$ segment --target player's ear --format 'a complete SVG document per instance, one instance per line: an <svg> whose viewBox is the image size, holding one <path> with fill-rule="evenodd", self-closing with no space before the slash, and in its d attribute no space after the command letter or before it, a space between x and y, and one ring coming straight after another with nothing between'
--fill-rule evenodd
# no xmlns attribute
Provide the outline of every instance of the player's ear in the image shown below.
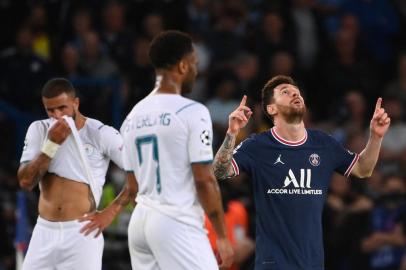
<svg viewBox="0 0 406 270"><path fill-rule="evenodd" d="M267 105L267 113L272 116L276 115L277 111L277 109L276 105L272 103L272 104Z"/></svg>
<svg viewBox="0 0 406 270"><path fill-rule="evenodd" d="M80 101L78 97L75 97L73 103L74 109L77 111L79 107Z"/></svg>
<svg viewBox="0 0 406 270"><path fill-rule="evenodd" d="M189 67L188 65L188 61L187 63L186 59L183 59L179 62L178 67L179 73L182 74L182 75L187 73Z"/></svg>

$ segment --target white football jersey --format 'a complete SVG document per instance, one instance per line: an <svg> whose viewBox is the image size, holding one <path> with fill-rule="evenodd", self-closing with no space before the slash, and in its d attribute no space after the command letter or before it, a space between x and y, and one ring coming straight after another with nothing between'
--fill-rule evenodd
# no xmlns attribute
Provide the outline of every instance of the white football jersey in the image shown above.
<svg viewBox="0 0 406 270"><path fill-rule="evenodd" d="M96 119L87 118L83 127L78 132L83 144L85 154L86 154L92 175L97 184L96 188L97 194L95 194L96 204L99 203L101 194L110 160L123 169L122 154L123 142L121 136L117 130L112 127L105 125ZM72 133L67 138L61 145L49 166L48 171L62 177L75 181L88 183L85 170L84 170ZM20 163L27 162L36 157L41 151L42 146L47 137L48 131L53 119L34 121L29 127L26 136Z"/></svg>
<svg viewBox="0 0 406 270"><path fill-rule="evenodd" d="M200 226L203 222L203 209L198 201L191 164L196 163L211 163L213 158L212 143L212 123L208 109L202 104L175 94L152 94L136 104L124 122L120 130L124 141L123 161L125 170L134 172L138 182L139 189L136 201L188 224Z"/></svg>

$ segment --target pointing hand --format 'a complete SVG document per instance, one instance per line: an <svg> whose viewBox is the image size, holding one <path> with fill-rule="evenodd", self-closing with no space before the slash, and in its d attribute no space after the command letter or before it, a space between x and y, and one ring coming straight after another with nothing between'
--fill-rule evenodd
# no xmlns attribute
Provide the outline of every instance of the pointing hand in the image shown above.
<svg viewBox="0 0 406 270"><path fill-rule="evenodd" d="M247 97L248 96L244 95L239 106L229 115L229 124L228 133L234 134L238 133L240 129L246 126L252 114L252 112L250 108L246 106Z"/></svg>

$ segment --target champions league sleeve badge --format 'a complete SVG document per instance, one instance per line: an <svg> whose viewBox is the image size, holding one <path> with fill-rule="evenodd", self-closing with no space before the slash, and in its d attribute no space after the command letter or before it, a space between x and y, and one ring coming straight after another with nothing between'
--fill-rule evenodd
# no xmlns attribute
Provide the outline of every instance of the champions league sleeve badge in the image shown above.
<svg viewBox="0 0 406 270"><path fill-rule="evenodd" d="M210 144L210 132L208 130L204 130L201 134L200 136L201 142L205 145L209 146Z"/></svg>

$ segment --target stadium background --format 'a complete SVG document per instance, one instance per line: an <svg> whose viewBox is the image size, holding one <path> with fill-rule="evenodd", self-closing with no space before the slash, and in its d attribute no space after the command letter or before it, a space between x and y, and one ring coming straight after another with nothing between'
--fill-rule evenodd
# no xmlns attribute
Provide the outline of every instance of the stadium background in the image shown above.
<svg viewBox="0 0 406 270"><path fill-rule="evenodd" d="M382 151L377 169L368 181L353 179L349 181L338 175L333 176L323 218L326 255L326 270L364 269L401 269L401 266L382 268L403 255L403 269L406 269L405 241L398 243L398 247L382 244L377 246L379 253L370 252L366 242L379 235L403 239L394 228L398 225L406 232L405 208L406 180L406 126L404 110L406 103L406 1L400 0L169 0L86 1L52 0L46 1L0 0L0 269L15 269L15 249L17 197L18 186L16 172L26 130L31 121L45 117L40 98L40 88L50 77L61 76L71 79L81 94L81 111L87 116L99 119L118 128L131 107L154 87L154 74L148 60L148 43L154 35L165 29L177 29L189 32L193 37L199 57L199 76L191 97L205 104L210 110L214 126L214 151L218 148L225 134L228 114L237 106L242 95L247 93L254 116L239 138L269 128L269 123L262 114L259 100L261 87L272 75L281 74L294 76L305 95L308 111L305 119L307 127L320 128L330 133L350 149L357 152L362 150L368 137L368 126L375 100L379 96L384 97L384 106L393 120L382 146ZM130 269L126 238L126 227L131 211L130 207L107 229L103 269ZM254 208L248 177L242 176L233 181L221 183L225 205L230 201L243 203L248 215L248 237L254 240ZM122 171L111 167L104 193L103 204L109 203L120 188L123 180ZM25 193L29 231L35 223L38 191ZM240 269L252 269L253 256L248 254Z"/></svg>

